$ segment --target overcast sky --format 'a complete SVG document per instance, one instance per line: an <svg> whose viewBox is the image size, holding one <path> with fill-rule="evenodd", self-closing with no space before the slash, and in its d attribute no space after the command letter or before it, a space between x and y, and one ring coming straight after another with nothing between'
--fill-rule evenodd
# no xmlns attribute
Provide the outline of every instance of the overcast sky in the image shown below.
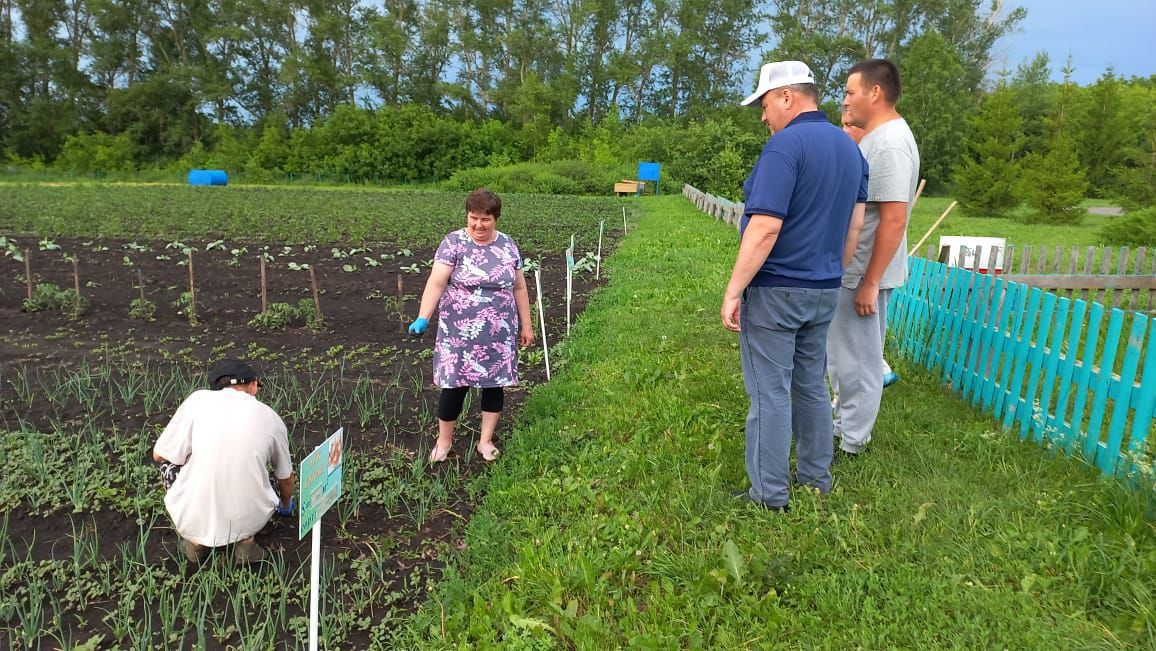
<svg viewBox="0 0 1156 651"><path fill-rule="evenodd" d="M1058 80L1061 76L1060 71L1069 53L1072 57L1075 82L1082 84L1092 83L1111 65L1118 75L1147 77L1156 74L1156 0L1008 0L1004 12L1015 6L1023 6L1029 11L1020 31L1007 36L997 44L993 52L993 70L1005 67L1013 71L1017 65L1040 51L1047 51L1052 62L1053 76Z"/></svg>

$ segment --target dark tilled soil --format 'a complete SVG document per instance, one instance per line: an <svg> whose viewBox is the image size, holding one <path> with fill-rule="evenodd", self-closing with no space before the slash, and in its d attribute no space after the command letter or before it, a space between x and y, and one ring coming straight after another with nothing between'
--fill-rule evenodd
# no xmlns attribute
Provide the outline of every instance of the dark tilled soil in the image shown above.
<svg viewBox="0 0 1156 651"><path fill-rule="evenodd" d="M185 255L161 242L142 242L150 252L132 251L123 240L58 240L59 251L31 251L30 262L34 284L52 283L64 288L74 288L73 265L64 254L77 256L81 292L88 305L80 319L59 311L26 312L21 309L26 295L23 263L0 257L0 372L6 380L11 369L67 369L112 355L156 367L147 372L176 367L203 369L214 359L226 356L244 357L253 345L269 350L276 361L257 361L260 371L314 377L318 370L303 360L322 359L333 349L397 350L381 364L366 364L358 373L367 373L375 380L421 372L426 384L419 398L397 403L388 399L381 419L397 429L391 450L380 445L381 433L372 425L361 430L351 416L345 420L347 447L383 457L400 452L410 458L430 449L437 423L420 421L436 405L437 389L428 385L433 365L426 352L432 345L432 332L421 339L410 337L404 329L416 314L433 250L414 250L411 255L398 255L397 247L383 245L341 260L332 256L334 246L348 252L349 245L324 245L305 253L300 245L284 256L280 245L268 247L277 257L266 265L268 303L313 300L308 271L290 269L289 262L312 266L316 275L324 327L314 332L299 324L281 331L263 331L248 324L261 309L258 245L248 244L248 253L235 257L227 248L206 251L207 242L184 242L196 249L193 258L197 324L172 304L190 287ZM327 551L359 553L360 542L388 536L394 588L404 592L408 576L416 571L426 577L439 575L444 561L433 550L459 544L461 533L475 506L463 487L421 521L389 516L368 504L340 536L326 535ZM101 556L119 555L118 543L136 543L142 529L135 515L106 511L78 514L67 510L34 514L20 508L8 514L8 532L15 558L29 553L36 560L70 557L72 531L84 527L100 532ZM541 276L551 345L565 328L565 269L561 253L548 257ZM309 539L298 541L296 520L275 519L258 536L258 543L283 552L291 568L308 562ZM120 432L138 432L147 425L163 426L168 416L147 418L142 410L131 408L91 415L79 403L66 410L65 423L91 418L114 420ZM476 411L463 419L451 459L464 475L459 487L486 468L478 454L467 455L478 424ZM522 369L522 386L507 392L506 409L496 440L500 448L530 387L545 380L545 368L538 364ZM175 537L162 511L146 543L149 562L166 563L176 573L183 566L173 558ZM4 400L0 412L10 428L21 419L49 432L61 414L42 400L29 412L14 413L10 400ZM308 450L336 428L337 422L288 422L291 437L301 437ZM129 319L130 302L141 295L137 280L142 278L145 296L157 305L155 321ZM595 283L591 273L575 277L573 313L576 319ZM527 273L538 349L541 341L533 276ZM425 598L421 590L409 590L399 608L412 610ZM383 253L397 256L373 268L364 262ZM14 394L8 381L0 381L0 399ZM324 526L334 533L334 513L328 514ZM418 264L419 273L404 273L399 267ZM148 459L118 459L118 463L148 463ZM444 463L431 472L457 472ZM357 272L342 271L344 264L356 264ZM84 617L99 630L99 618Z"/></svg>

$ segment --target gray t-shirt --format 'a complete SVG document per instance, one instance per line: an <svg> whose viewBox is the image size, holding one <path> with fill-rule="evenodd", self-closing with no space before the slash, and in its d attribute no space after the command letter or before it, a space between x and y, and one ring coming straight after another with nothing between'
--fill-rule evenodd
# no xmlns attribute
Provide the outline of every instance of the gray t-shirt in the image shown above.
<svg viewBox="0 0 1156 651"><path fill-rule="evenodd" d="M879 202L906 202L909 220L919 175L919 153L912 132L904 119L898 118L880 125L865 136L859 146L869 165L868 196L863 226L854 256L844 272L842 286L848 288L857 288L866 272L874 248L876 232L880 221ZM907 241L906 230L894 256L883 273L880 289L892 289L904 285L907 273Z"/></svg>

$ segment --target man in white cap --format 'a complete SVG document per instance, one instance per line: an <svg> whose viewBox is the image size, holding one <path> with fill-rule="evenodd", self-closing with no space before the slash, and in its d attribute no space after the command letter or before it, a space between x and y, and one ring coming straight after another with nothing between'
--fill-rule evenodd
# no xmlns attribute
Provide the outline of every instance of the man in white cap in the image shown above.
<svg viewBox="0 0 1156 651"><path fill-rule="evenodd" d="M752 487L739 495L768 509L787 511L791 478L789 461L793 433L796 438L796 481L824 493L831 487L830 464L833 452L832 417L825 379L827 330L835 308L849 234L860 221L867 190L868 165L853 142L818 109L818 94L810 68L798 61L768 63L761 68L758 87L742 104L761 106L762 120L772 134L744 185L745 213L741 222L741 244L724 297L721 312L724 327L739 334L744 380L750 403L746 426L746 468Z"/></svg>
<svg viewBox="0 0 1156 651"><path fill-rule="evenodd" d="M275 513L284 516L292 515L295 484L285 424L275 411L256 398L261 382L249 363L227 358L214 364L209 371L209 390L196 390L181 404L154 446L153 458L160 466L165 491L165 505L181 538L181 552L192 562L201 562L211 548L232 544L235 558L242 563L262 560L266 553L253 539ZM275 481L268 475L272 465Z"/></svg>
<svg viewBox="0 0 1156 651"><path fill-rule="evenodd" d="M912 132L895 108L901 93L899 70L889 60L871 59L852 66L846 85L844 105L852 123L865 131L859 145L870 166L871 174L864 224L845 271L828 344L831 382L836 398L835 412L836 432L842 453L853 456L863 452L871 440L886 380L883 356L883 343L887 322L887 304L892 290L906 282L906 230L919 176L920 157Z"/></svg>

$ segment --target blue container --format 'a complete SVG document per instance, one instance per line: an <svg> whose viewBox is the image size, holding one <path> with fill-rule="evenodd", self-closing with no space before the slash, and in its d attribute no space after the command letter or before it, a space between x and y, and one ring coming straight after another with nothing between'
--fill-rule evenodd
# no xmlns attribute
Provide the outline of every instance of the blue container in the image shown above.
<svg viewBox="0 0 1156 651"><path fill-rule="evenodd" d="M226 186L228 183L228 177L226 172L222 170L190 170L188 176L188 183L192 186Z"/></svg>

